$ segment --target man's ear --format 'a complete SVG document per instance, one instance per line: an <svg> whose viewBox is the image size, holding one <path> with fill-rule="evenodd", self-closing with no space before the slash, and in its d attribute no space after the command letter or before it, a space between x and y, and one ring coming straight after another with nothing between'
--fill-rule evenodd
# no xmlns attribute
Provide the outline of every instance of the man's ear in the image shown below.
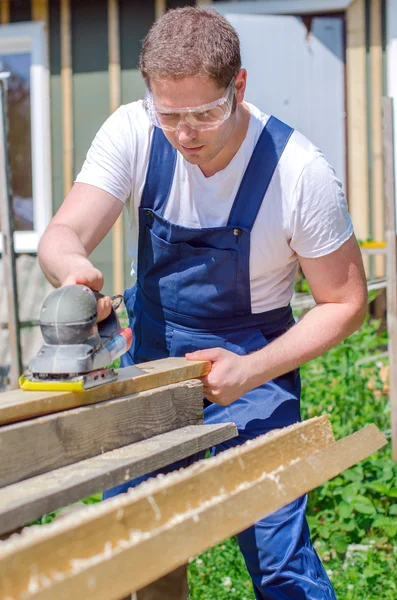
<svg viewBox="0 0 397 600"><path fill-rule="evenodd" d="M235 95L237 103L243 103L246 88L247 74L247 72L243 67L235 77Z"/></svg>

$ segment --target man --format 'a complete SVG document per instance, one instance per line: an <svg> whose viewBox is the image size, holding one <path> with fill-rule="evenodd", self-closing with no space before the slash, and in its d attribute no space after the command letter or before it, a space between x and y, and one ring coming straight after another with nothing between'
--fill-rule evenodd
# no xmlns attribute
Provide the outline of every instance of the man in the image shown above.
<svg viewBox="0 0 397 600"><path fill-rule="evenodd" d="M212 361L212 371L204 378L205 422L235 421L240 437L213 449L213 453L299 420L299 366L335 345L360 326L366 313L366 283L359 249L354 236L341 186L322 153L300 134L244 101L247 72L241 68L239 41L235 30L216 12L198 7L171 10L155 23L144 41L140 67L148 89L145 100L119 108L100 129L72 189L41 240L38 258L48 278L56 285L83 283L98 291L103 285L103 277L87 258L115 222L128 198L133 234L137 235L137 285L126 291L125 298L135 335L131 352L122 358L124 365L171 355ZM306 501L303 497L237 536L258 599L335 599L332 587L312 546L304 516ZM318 305L294 326L290 306L295 270L299 261ZM138 598L166 598L155 585L138 594ZM168 598L186 598L186 586L175 582ZM107 492L105 498L126 490L134 481ZM103 316L110 309L106 300L98 310Z"/></svg>

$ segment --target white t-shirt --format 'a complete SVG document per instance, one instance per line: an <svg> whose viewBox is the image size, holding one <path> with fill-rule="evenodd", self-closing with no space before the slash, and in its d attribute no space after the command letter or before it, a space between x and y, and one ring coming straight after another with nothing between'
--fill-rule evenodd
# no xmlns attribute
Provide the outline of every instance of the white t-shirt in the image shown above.
<svg viewBox="0 0 397 600"><path fill-rule="evenodd" d="M257 313L288 305L292 297L294 277L299 255L303 257L316 258L335 251L352 235L353 229L341 184L321 151L298 132L294 131L280 160L258 214L251 234L250 277L252 312ZM128 201L131 229L129 251L132 258L132 274L135 273L138 212L145 181L153 128L143 108L141 100L121 107L111 115L98 132L76 181L96 186L110 193L123 202ZM178 151L174 180L163 216L171 222L192 228L225 226L240 183L256 143L269 116L260 112L254 105L247 104L251 112L247 134L237 153L227 167L207 179L197 165L190 165Z"/></svg>

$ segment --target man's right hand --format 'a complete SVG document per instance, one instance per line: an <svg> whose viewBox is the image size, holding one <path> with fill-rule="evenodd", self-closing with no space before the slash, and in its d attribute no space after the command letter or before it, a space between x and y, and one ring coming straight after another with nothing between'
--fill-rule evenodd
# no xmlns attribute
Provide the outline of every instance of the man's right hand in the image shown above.
<svg viewBox="0 0 397 600"><path fill-rule="evenodd" d="M103 274L92 265L80 269L79 274L74 274L68 275L62 283L62 286L78 284L84 285L95 291L99 291L102 289L104 281ZM97 321L99 322L103 320L111 313L112 305L111 297L105 296L97 300Z"/></svg>
<svg viewBox="0 0 397 600"><path fill-rule="evenodd" d="M56 287L63 285L80 283L99 293L103 286L103 274L93 266L88 257L110 230L122 211L124 203L111 194L95 186L76 182L41 238L38 250L39 263L47 279ZM98 320L103 320L111 311L111 298L102 298L98 304Z"/></svg>

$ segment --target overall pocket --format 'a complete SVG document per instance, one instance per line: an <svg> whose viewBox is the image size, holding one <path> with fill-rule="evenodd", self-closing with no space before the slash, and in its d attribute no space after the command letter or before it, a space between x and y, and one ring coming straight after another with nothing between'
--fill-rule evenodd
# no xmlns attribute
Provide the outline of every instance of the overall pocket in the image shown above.
<svg viewBox="0 0 397 600"><path fill-rule="evenodd" d="M235 291L237 280L237 251L232 249L223 249L208 247L197 247L185 242L169 242L157 236L151 228L146 225L145 248L145 258L143 262L143 269L140 275L140 283L148 297L155 303L163 307L176 312L194 317L232 317L235 312Z"/></svg>

